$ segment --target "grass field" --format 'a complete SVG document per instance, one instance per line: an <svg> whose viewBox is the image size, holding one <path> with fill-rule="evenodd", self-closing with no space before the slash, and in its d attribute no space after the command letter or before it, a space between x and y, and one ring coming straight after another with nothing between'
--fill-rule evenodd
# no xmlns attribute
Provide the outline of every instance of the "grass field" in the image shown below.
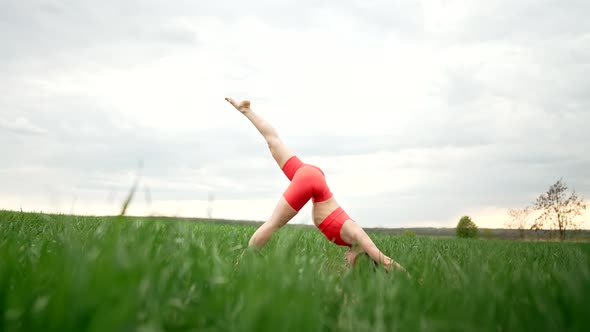
<svg viewBox="0 0 590 332"><path fill-rule="evenodd" d="M318 231L293 227L283 228L260 253L244 251L243 247L255 228L251 226L194 223L164 219L119 218L64 216L0 211L0 331L396 331L590 331L590 243L527 242L371 235L378 246L404 265L413 276L410 280L401 274L374 270L366 259L352 269L344 266L343 249L327 242Z"/></svg>

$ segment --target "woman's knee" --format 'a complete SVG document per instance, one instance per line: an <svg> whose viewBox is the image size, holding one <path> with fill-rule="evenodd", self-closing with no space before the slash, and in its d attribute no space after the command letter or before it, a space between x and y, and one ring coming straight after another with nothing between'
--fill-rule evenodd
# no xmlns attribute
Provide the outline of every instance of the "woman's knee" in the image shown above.
<svg viewBox="0 0 590 332"><path fill-rule="evenodd" d="M281 168L285 165L285 164L294 154L281 140L278 136L276 137L272 137L267 139L267 143L273 157Z"/></svg>
<svg viewBox="0 0 590 332"><path fill-rule="evenodd" d="M270 150L273 152L279 149L280 144L282 144L282 143L279 137L274 135L268 135L270 136L266 136L265 139Z"/></svg>

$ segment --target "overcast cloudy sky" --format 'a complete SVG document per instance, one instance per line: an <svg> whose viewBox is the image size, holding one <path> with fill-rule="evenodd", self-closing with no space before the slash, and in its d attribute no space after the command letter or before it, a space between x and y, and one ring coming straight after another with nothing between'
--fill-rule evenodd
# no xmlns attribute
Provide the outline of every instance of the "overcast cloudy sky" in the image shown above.
<svg viewBox="0 0 590 332"><path fill-rule="evenodd" d="M272 159L262 138L249 122L223 100L226 95L251 99L255 110L270 121L303 161L321 166L336 197L351 216L366 227L454 226L461 215L470 214L481 227L502 227L509 207L524 207L561 177L584 198L590 199L590 35L590 1L506 0L482 1L371 0L207 1L117 1L1 0L0 13L0 208L84 214L116 214L142 163L139 191L129 212L136 215L207 216L210 196L213 217L266 220L288 182ZM310 204L293 221L311 224Z"/></svg>

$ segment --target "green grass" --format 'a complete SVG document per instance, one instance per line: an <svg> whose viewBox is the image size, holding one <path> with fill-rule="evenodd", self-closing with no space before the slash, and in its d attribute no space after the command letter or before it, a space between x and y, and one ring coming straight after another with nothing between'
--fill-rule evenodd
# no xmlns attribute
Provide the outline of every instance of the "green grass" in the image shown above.
<svg viewBox="0 0 590 332"><path fill-rule="evenodd" d="M283 228L259 254L242 249L255 228L251 226L195 223L166 219L116 218L65 216L0 211L0 331L397 331L587 331L590 327L588 309L590 305L590 243L524 242L371 235L378 246L405 266L414 276L410 280L399 274L373 270L369 261L363 261L353 269L345 267L342 254L345 249L328 243L318 231L293 227Z"/></svg>

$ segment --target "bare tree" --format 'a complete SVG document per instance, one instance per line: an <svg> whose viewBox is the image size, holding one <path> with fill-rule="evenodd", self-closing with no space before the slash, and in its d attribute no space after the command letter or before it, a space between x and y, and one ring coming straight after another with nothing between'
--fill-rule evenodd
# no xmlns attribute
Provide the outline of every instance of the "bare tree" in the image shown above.
<svg viewBox="0 0 590 332"><path fill-rule="evenodd" d="M528 227L531 214L533 210L529 206L521 209L517 208L511 209L508 210L509 219L505 222L506 227L516 229L518 229L520 238L524 240L524 235L525 231Z"/></svg>
<svg viewBox="0 0 590 332"><path fill-rule="evenodd" d="M547 192L540 195L536 200L534 204L534 208L540 211L540 214L535 220L531 228L537 230L541 229L547 224L554 229L559 230L561 240L565 240L566 230L571 229L575 229L579 227L581 223L575 221L575 217L580 216L587 206L583 199L578 197L574 190L568 198L566 191L568 187L561 179L551 186Z"/></svg>

